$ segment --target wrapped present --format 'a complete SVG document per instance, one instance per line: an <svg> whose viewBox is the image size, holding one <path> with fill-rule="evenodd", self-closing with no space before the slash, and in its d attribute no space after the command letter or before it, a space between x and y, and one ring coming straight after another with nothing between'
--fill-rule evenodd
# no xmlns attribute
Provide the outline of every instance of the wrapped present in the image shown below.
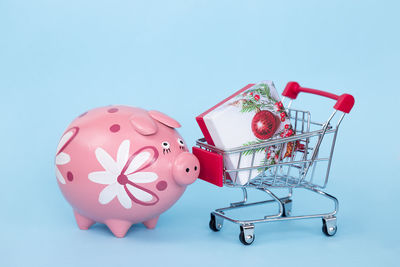
<svg viewBox="0 0 400 267"><path fill-rule="evenodd" d="M274 85L272 81L263 81L256 84L250 84L235 93L200 115L196 119L208 143L224 150L262 143L271 139L286 137L293 135L294 131ZM246 168L254 166L264 166L260 168L232 173L229 178L235 183L243 185L267 169L267 166L275 163L279 160L284 158L290 156L294 148L294 144L289 143L283 147L284 151L281 152L281 146L271 146L258 149L250 149L243 152L240 161L238 153L224 157L226 169Z"/></svg>

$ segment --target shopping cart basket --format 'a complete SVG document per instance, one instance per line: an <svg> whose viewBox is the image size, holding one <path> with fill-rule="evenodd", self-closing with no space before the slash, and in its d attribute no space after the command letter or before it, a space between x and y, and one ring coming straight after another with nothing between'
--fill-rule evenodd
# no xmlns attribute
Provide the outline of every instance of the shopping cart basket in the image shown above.
<svg viewBox="0 0 400 267"><path fill-rule="evenodd" d="M239 240L246 245L252 244L255 238L254 229L254 224L264 222L316 218L322 218L323 224L322 231L328 236L334 236L337 231L337 224L336 215L338 211L338 200L333 196L323 191L327 184L330 170L335 143L339 127L346 113L350 112L354 104L354 97L348 94L337 95L318 90L301 87L297 82L289 82L282 93L283 97L282 102L288 99L287 112L296 135L284 138L274 139L253 145L239 147L227 150L220 149L207 143L204 138L197 140L196 147L193 147L193 152L199 159L201 166L200 178L219 186L241 188L243 192L243 201L232 203L227 207L214 210L211 214L209 225L214 232L222 229L224 219L240 225L240 231ZM322 213L291 216L293 188L303 188L334 201L334 210L327 213ZM315 94L336 100L333 112L325 123L312 122L310 112L290 108L293 100L297 98L300 92ZM236 219L227 215L225 211L268 203L277 203L279 207L278 213L271 215L267 215L259 219L244 220ZM283 146L292 146L292 153L287 157L280 155L273 164L266 160L268 164L255 166L254 161L255 153L249 153L253 156L251 166L242 167L240 163L242 156L251 150L258 151L269 151L270 147L279 148L280 154L284 151ZM267 193L272 199L248 203L248 197L247 188L253 188ZM225 163L225 158L234 154L238 155L237 167L228 169ZM271 190L277 188L287 188L289 192L285 197L279 197ZM240 184L236 178L240 172L248 174L249 180L244 184ZM314 177L317 166L322 164L324 174ZM256 177L251 179L253 172L261 172ZM338 117L336 125L332 122L334 117ZM321 147L325 144L326 148L323 153Z"/></svg>

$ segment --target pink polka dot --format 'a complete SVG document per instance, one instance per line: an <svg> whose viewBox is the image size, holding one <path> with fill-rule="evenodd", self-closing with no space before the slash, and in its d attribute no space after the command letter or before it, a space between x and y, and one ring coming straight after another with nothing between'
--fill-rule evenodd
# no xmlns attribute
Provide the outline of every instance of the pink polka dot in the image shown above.
<svg viewBox="0 0 400 267"><path fill-rule="evenodd" d="M73 177L74 179L72 172L68 171L67 173L67 177L68 181L73 181Z"/></svg>
<svg viewBox="0 0 400 267"><path fill-rule="evenodd" d="M107 110L109 111L107 112L112 113L116 113L118 110L118 108L111 108Z"/></svg>
<svg viewBox="0 0 400 267"><path fill-rule="evenodd" d="M157 183L156 186L157 190L162 191L164 191L167 187L167 182L165 181L161 181Z"/></svg>
<svg viewBox="0 0 400 267"><path fill-rule="evenodd" d="M114 132L118 132L120 129L120 125L119 124L115 124L110 127L110 131L116 133Z"/></svg>

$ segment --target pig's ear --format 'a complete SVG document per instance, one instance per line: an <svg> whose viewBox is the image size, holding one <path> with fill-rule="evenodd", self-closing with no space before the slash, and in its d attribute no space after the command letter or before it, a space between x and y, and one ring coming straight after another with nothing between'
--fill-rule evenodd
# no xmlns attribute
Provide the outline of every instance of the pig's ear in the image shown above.
<svg viewBox="0 0 400 267"><path fill-rule="evenodd" d="M155 134L158 130L157 124L155 122L149 115L145 110L141 110L137 112L130 117L130 121L134 128L137 132L143 135L150 135Z"/></svg>
<svg viewBox="0 0 400 267"><path fill-rule="evenodd" d="M148 112L152 118L169 127L174 128L179 128L181 127L180 123L175 120L167 115L158 111L154 110L152 110Z"/></svg>

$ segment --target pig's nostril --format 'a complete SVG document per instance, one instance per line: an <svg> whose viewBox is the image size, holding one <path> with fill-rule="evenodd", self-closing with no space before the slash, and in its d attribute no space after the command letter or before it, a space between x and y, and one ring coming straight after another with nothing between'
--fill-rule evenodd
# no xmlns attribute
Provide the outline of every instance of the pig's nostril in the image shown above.
<svg viewBox="0 0 400 267"><path fill-rule="evenodd" d="M187 174L190 170L189 168L186 168L186 169Z"/></svg>
<svg viewBox="0 0 400 267"><path fill-rule="evenodd" d="M197 171L197 166L196 167L195 165L194 170Z"/></svg>

